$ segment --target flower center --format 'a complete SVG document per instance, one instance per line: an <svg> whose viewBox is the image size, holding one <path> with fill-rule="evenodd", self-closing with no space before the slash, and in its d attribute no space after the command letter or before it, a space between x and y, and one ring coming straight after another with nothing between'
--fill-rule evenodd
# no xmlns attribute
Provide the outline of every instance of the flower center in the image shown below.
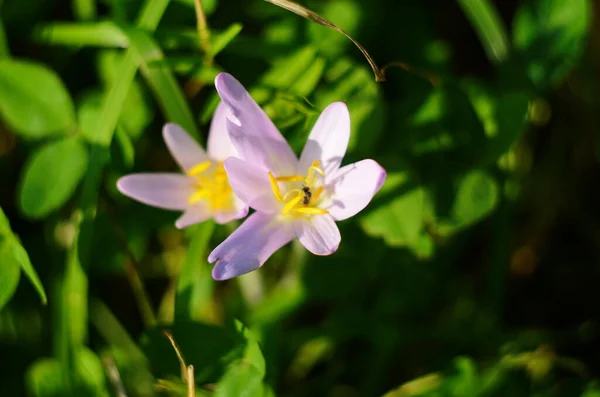
<svg viewBox="0 0 600 397"><path fill-rule="evenodd" d="M317 207L316 205L324 189L321 182L319 186L319 175L324 178L325 174L320 167L320 162L315 160L308 169L306 176L298 175L276 177L270 172L268 173L273 193L276 198L283 206L281 210L281 214L286 215L317 215L328 214L328 211ZM292 188L282 195L279 185L279 182L289 183L299 187L297 188Z"/></svg>
<svg viewBox="0 0 600 397"><path fill-rule="evenodd" d="M194 204L205 199L213 211L224 211L233 209L232 189L229 183L227 175L222 162L213 162L209 160L198 164L192 168L187 173L188 175L195 178L194 186L196 190L187 201L191 204Z"/></svg>

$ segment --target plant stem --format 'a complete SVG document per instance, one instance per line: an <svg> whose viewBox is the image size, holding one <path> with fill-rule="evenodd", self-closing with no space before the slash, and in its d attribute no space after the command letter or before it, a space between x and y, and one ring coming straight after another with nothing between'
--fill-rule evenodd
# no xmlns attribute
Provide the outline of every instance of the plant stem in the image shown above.
<svg viewBox="0 0 600 397"><path fill-rule="evenodd" d="M202 4L202 0L194 0L195 9L196 13L197 25L198 34L199 34L201 48L205 54L205 59L208 64L212 64L213 60L211 51L210 36L210 32Z"/></svg>

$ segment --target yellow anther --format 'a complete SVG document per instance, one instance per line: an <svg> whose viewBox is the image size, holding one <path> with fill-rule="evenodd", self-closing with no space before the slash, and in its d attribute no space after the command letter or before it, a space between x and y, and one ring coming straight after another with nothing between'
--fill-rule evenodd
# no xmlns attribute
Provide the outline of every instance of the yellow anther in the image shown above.
<svg viewBox="0 0 600 397"><path fill-rule="evenodd" d="M330 213L326 210L314 207L302 207L295 209L295 212L302 213L302 214L319 215L327 214Z"/></svg>
<svg viewBox="0 0 600 397"><path fill-rule="evenodd" d="M287 202L293 195L302 195L302 192L298 189L292 189L294 190L289 191L283 196L283 200Z"/></svg>
<svg viewBox="0 0 600 397"><path fill-rule="evenodd" d="M312 194L310 202L312 204L317 202L324 189L323 186L321 186L315 190L313 191Z"/></svg>
<svg viewBox="0 0 600 397"><path fill-rule="evenodd" d="M207 190L201 189L200 189L193 193L188 200L189 204L193 204L205 198L209 195Z"/></svg>
<svg viewBox="0 0 600 397"><path fill-rule="evenodd" d="M305 177L300 175L295 175L293 176L286 176L278 177L274 178L278 181L283 182L295 182L304 181L305 179Z"/></svg>
<svg viewBox="0 0 600 397"><path fill-rule="evenodd" d="M281 212L283 215L287 214L302 200L302 196L297 196L286 203Z"/></svg>
<svg viewBox="0 0 600 397"><path fill-rule="evenodd" d="M279 202L284 202L284 200L282 196L276 179L270 171L268 174L272 190L276 198Z"/></svg>
<svg viewBox="0 0 600 397"><path fill-rule="evenodd" d="M212 162L210 161L206 161L196 165L186 172L191 176L196 176L201 174L208 170L212 164Z"/></svg>

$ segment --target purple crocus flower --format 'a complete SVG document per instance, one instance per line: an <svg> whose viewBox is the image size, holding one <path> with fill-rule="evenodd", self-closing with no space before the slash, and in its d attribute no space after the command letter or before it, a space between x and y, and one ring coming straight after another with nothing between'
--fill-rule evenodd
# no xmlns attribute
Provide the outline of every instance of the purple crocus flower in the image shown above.
<svg viewBox="0 0 600 397"><path fill-rule="evenodd" d="M259 268L279 248L296 238L312 253L318 255L329 255L335 252L340 244L341 238L336 222L349 218L361 211L369 202L385 181L386 172L375 160L363 160L340 168L348 144L350 131L350 114L344 102L336 102L328 106L321 114L313 128L299 160L275 126L240 83L231 75L222 73L217 76L215 84L222 101L229 109L227 129L240 158L229 158L224 163L233 190L238 197L256 211L248 219L211 253L208 259L211 263L216 261L212 274L216 280L224 280L244 274Z"/></svg>
<svg viewBox="0 0 600 397"><path fill-rule="evenodd" d="M173 123L166 124L163 129L163 137L171 154L185 174L171 173L143 173L127 175L118 180L117 187L121 193L145 204L170 210L185 211L175 222L176 227L180 229L206 220L212 217L221 224L247 216L248 206L233 193L222 162L229 157L238 155L229 138L226 127L227 108L221 103L217 108L210 127L208 139L208 155L203 149L184 129Z"/></svg>

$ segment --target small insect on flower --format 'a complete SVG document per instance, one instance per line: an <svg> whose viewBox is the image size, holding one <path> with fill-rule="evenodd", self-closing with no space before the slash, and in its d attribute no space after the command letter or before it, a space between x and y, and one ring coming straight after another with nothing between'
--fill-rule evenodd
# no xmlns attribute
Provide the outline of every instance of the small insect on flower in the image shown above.
<svg viewBox="0 0 600 397"><path fill-rule="evenodd" d="M232 143L240 154L239 158L229 158L224 163L232 188L238 197L256 211L235 231L210 254L208 262L216 262L213 271L213 277L218 280L232 278L259 268L276 250L296 238L312 253L318 255L329 255L336 251L341 241L341 236L335 222L349 218L362 210L384 183L386 176L385 170L373 160L366 160L340 167L348 144L350 131L350 116L347 106L341 102L332 103L322 113L313 128L299 160L275 126L238 81L229 74L222 73L216 77L216 88L223 102L230 110L227 122L227 127Z"/></svg>
<svg viewBox="0 0 600 397"><path fill-rule="evenodd" d="M220 103L213 117L208 138L208 153L178 125L170 123L163 127L163 137L170 152L185 174L171 173L144 173L127 175L118 180L117 186L121 193L145 204L170 210L179 210L185 213L175 222L176 228L182 228L214 218L217 223L224 223L247 216L248 206L239 199L233 192L223 165L224 159L238 155L229 138L226 128L227 107Z"/></svg>

